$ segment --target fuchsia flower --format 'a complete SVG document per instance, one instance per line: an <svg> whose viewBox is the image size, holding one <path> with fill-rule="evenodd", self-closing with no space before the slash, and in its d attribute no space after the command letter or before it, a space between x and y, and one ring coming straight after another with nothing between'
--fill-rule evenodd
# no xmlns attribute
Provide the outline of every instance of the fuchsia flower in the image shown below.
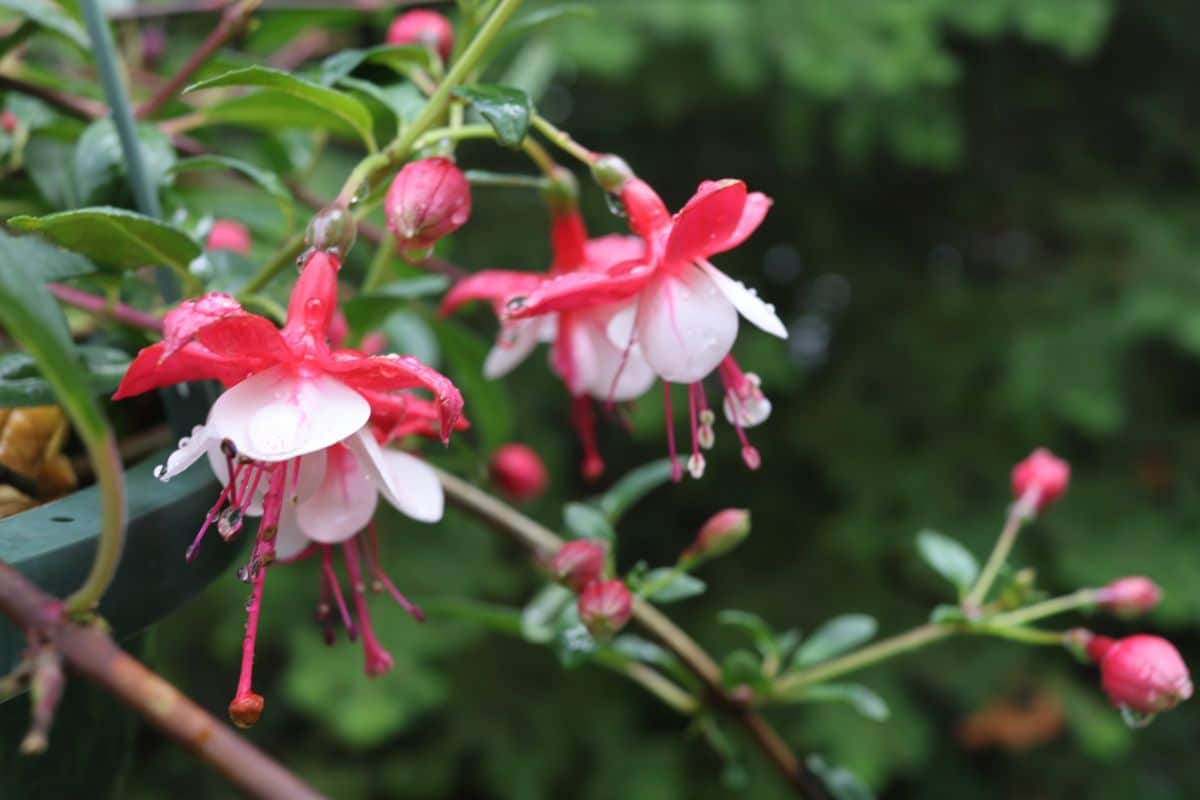
<svg viewBox="0 0 1200 800"><path fill-rule="evenodd" d="M437 52L443 61L448 59L452 50L454 38L454 30L448 19L439 13L429 10L411 10L394 19L389 27L386 39L387 43L393 45L421 44Z"/></svg>
<svg viewBox="0 0 1200 800"><path fill-rule="evenodd" d="M504 304L506 318L513 320L621 304L620 309L609 319L606 330L611 342L627 355L637 350L654 374L664 381L668 426L668 444L677 480L681 475L672 428L669 383L687 384L693 449L687 468L695 478L703 474L704 460L699 449L711 447L713 415L708 409L701 381L716 369L725 388L724 410L742 442L743 459L752 470L760 464L759 454L747 441L743 429L763 422L772 408L762 393L757 376L743 372L729 354L737 334L739 314L758 327L784 339L788 331L770 306L739 282L716 269L707 258L738 246L760 225L771 201L762 193L748 193L743 182L735 180L705 181L681 211L672 217L657 194L644 181L629 175L615 186L627 210L631 228L644 240L645 253L602 270L570 272L543 282L526 292L518 291Z"/></svg>
<svg viewBox="0 0 1200 800"><path fill-rule="evenodd" d="M1086 643L1087 654L1100 666L1103 686L1113 705L1141 714L1151 715L1167 710L1192 696L1193 687L1187 667L1176 648L1168 641L1158 636L1139 634L1115 640L1102 636L1091 636Z"/></svg>
<svg viewBox="0 0 1200 800"><path fill-rule="evenodd" d="M610 638L626 625L631 616L633 599L631 594L621 579L613 579L605 581L593 581L584 588L577 601L577 608L580 619L594 637L602 640Z"/></svg>
<svg viewBox="0 0 1200 800"><path fill-rule="evenodd" d="M549 478L545 467L539 455L525 444L511 443L498 448L493 455L489 465L489 471L493 480L506 496L517 502L525 502L536 499L546 490Z"/></svg>
<svg viewBox="0 0 1200 800"><path fill-rule="evenodd" d="M383 673L392 662L371 631L357 536L366 525L369 536L364 549L372 589L387 589L409 612L420 615L381 572L371 518L380 495L408 516L427 522L441 518L443 500L440 484L431 469L414 456L378 446L390 434L367 425L373 414L398 426L404 409L427 411L424 401L407 393L411 388L432 391L439 434L444 441L460 420L463 401L458 389L445 377L409 356L369 356L357 350L330 349L329 336L336 306L337 259L323 251L311 252L293 291L284 328L243 310L231 296L214 293L185 302L164 318L164 340L143 349L133 361L113 399L119 399L183 381L217 379L228 387L212 406L205 425L196 427L155 475L167 481L205 455L224 487L187 553L191 559L214 521L221 537L229 539L241 529L245 516L261 516L251 560L238 575L252 585L241 678L229 713L238 724L251 724L262 710L262 699L250 689L253 653L266 566L320 550L324 596L318 615L329 623L329 596L334 598L352 638L361 630L368 675ZM358 621L353 623L331 563L331 546L342 545ZM433 428L425 413L411 433Z"/></svg>
<svg viewBox="0 0 1200 800"><path fill-rule="evenodd" d="M596 443L591 399L618 403L638 398L650 387L656 377L635 346L626 352L612 343L607 332L610 321L624 307L620 302L589 308L578 308L527 319L503 321L500 333L484 364L484 375L493 379L509 373L542 341L552 342L551 366L565 384L572 398L572 418L584 451L583 474L590 479L598 478L604 468ZM526 295L561 276L578 273L601 274L614 265L642 257L644 249L640 238L615 235L589 239L582 219L572 201L552 214L551 233L553 256L549 272L544 274L486 269L459 281L445 297L439 312L445 316L469 301L484 300L492 303L498 317L504 319L506 301L515 295Z"/></svg>
<svg viewBox="0 0 1200 800"><path fill-rule="evenodd" d="M1070 465L1044 448L1038 448L1013 468L1011 478L1013 495L1023 511L1040 513L1057 501L1065 494L1070 478Z"/></svg>
<svg viewBox="0 0 1200 800"><path fill-rule="evenodd" d="M557 550L549 562L550 571L558 581L577 593L581 592L588 586L602 577L605 568L606 552L604 545L593 540L574 540L565 543Z"/></svg>
<svg viewBox="0 0 1200 800"><path fill-rule="evenodd" d="M751 516L749 510L730 508L718 512L708 519L700 529L691 545L682 552L681 556L684 561L694 561L711 558L724 554L735 547L747 538L751 529Z"/></svg>
<svg viewBox="0 0 1200 800"><path fill-rule="evenodd" d="M245 255L250 252L252 245L251 236L248 229L242 224L232 220L219 219L214 221L206 242L206 248L213 251L220 250L226 250Z"/></svg>
<svg viewBox="0 0 1200 800"><path fill-rule="evenodd" d="M434 157L407 163L394 178L384 200L384 209L389 227L392 231L405 258L416 262L426 258L438 240L460 228L468 220L471 209L470 187L465 176L451 160L441 157Z"/></svg>

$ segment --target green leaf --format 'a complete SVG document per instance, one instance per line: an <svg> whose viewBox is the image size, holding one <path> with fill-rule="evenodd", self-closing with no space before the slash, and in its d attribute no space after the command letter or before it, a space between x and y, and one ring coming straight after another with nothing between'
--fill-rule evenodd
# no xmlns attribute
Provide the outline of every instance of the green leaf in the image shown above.
<svg viewBox="0 0 1200 800"><path fill-rule="evenodd" d="M369 292L356 295L343 304L343 310L351 324L359 331L368 331L378 328L389 315L406 307L412 300L442 294L449 284L449 279L440 275L423 275L416 277L393 281Z"/></svg>
<svg viewBox="0 0 1200 800"><path fill-rule="evenodd" d="M49 0L0 0L0 8L14 11L40 26L61 36L81 48L88 49L90 45L88 37L82 26L58 4Z"/></svg>
<svg viewBox="0 0 1200 800"><path fill-rule="evenodd" d="M564 3L550 7L540 9L515 20L507 26L500 40L500 46L511 41L523 40L540 29L560 20L571 17L580 18L590 18L595 16L595 9L589 5L581 3Z"/></svg>
<svg viewBox="0 0 1200 800"><path fill-rule="evenodd" d="M598 645L596 641L583 623L578 621L578 615L574 613L575 605L570 607L574 622L561 628L552 641L552 648L564 668L571 669L586 663L597 649Z"/></svg>
<svg viewBox="0 0 1200 800"><path fill-rule="evenodd" d="M492 126L500 143L512 147L518 146L527 133L533 111L531 100L525 92L515 88L493 85L478 84L455 88L454 94L468 101L477 112Z"/></svg>
<svg viewBox="0 0 1200 800"><path fill-rule="evenodd" d="M369 110L357 100L339 91L307 81L285 72L258 66L253 66L227 72L221 75L193 84L185 89L184 93L205 89L229 86L255 86L283 92L340 118L356 131L370 150L374 151L376 147L373 135L373 121Z"/></svg>
<svg viewBox="0 0 1200 800"><path fill-rule="evenodd" d="M454 320L438 320L433 326L439 346L445 358L450 375L463 393L466 403L467 415L483 449L489 453L512 439L513 419L514 415L511 399L503 382L487 380L482 374L482 365L489 347L476 334Z"/></svg>
<svg viewBox="0 0 1200 800"><path fill-rule="evenodd" d="M33 358L25 352L0 353L0 408L53 404L57 402L53 388L41 375ZM77 349L82 361L82 373L90 385L92 395L106 395L114 391L120 382L130 362L129 356L122 350L99 346L82 346Z"/></svg>
<svg viewBox="0 0 1200 800"><path fill-rule="evenodd" d="M522 609L520 628L521 634L527 641L542 644L551 642L563 626L562 621L564 615L574 608L576 598L571 591L557 584L548 584L536 594L532 600Z"/></svg>
<svg viewBox="0 0 1200 800"><path fill-rule="evenodd" d="M739 628L749 635L756 648L763 657L778 657L781 652L774 633L767 622L759 615L744 611L731 609L718 612L717 619L719 623Z"/></svg>
<svg viewBox="0 0 1200 800"><path fill-rule="evenodd" d="M828 764L821 756L813 754L806 759L806 767L820 778L833 800L875 800L875 795L870 788L855 775L844 767Z"/></svg>
<svg viewBox="0 0 1200 800"><path fill-rule="evenodd" d="M616 532L606 516L600 510L589 504L574 502L566 504L563 509L564 526L573 538L601 540L611 544L616 542Z"/></svg>
<svg viewBox="0 0 1200 800"><path fill-rule="evenodd" d="M95 121L86 128L76 144L73 160L73 173L82 204L92 204L112 199L126 190L125 177L126 173L125 160L116 128L111 118L105 117ZM167 184L170 171L176 161L175 151L170 139L153 124L140 123L135 130L149 180L155 188Z"/></svg>
<svg viewBox="0 0 1200 800"><path fill-rule="evenodd" d="M39 135L32 138L25 146L24 155L28 174L45 203L53 209L75 208L81 205L79 189L75 181L73 166L74 145L48 135Z"/></svg>
<svg viewBox="0 0 1200 800"><path fill-rule="evenodd" d="M966 615L962 608L956 605L940 604L933 609L928 620L932 623L950 623L965 622L967 619Z"/></svg>
<svg viewBox="0 0 1200 800"><path fill-rule="evenodd" d="M700 579L683 572L677 572L671 568L658 568L649 572L643 579L642 590L646 599L659 603L675 602L702 594L707 588L705 583Z"/></svg>
<svg viewBox="0 0 1200 800"><path fill-rule="evenodd" d="M380 45L373 48L344 50L325 59L321 64L319 82L325 86L331 86L351 74L361 65L365 63L378 64L389 68L406 78L416 69L430 69L432 65L432 58L428 49L419 45Z"/></svg>
<svg viewBox="0 0 1200 800"><path fill-rule="evenodd" d="M294 224L294 208L290 192L279 177L274 173L239 159L217 155L203 155L182 160L172 165L169 172L176 175L184 171L201 170L232 170L244 176L269 194L278 206L283 217L286 231L290 232Z"/></svg>
<svg viewBox="0 0 1200 800"><path fill-rule="evenodd" d="M301 130L307 133L314 131L323 131L342 136L357 136L357 130L341 118L325 111L307 101L279 91L264 90L246 95L219 100L199 111L204 124L226 124L269 131L292 130Z"/></svg>
<svg viewBox="0 0 1200 800"><path fill-rule="evenodd" d="M744 685L748 686L756 693L766 694L770 688L769 682L763 673L761 662L757 656L749 651L740 649L732 652L726 656L722 662L721 680L723 686L732 690Z"/></svg>
<svg viewBox="0 0 1200 800"><path fill-rule="evenodd" d="M804 688L803 694L798 699L803 701L826 702L843 702L848 704L863 716L869 719L882 722L888 719L890 713L887 703L876 693L867 687L857 684L819 684Z"/></svg>
<svg viewBox="0 0 1200 800"><path fill-rule="evenodd" d="M614 524L631 507L652 491L670 480L671 474L671 465L669 459L662 459L639 467L626 474L603 495L598 500L600 508Z"/></svg>
<svg viewBox="0 0 1200 800"><path fill-rule="evenodd" d="M917 547L922 557L937 573L951 582L963 593L975 582L979 572L978 562L970 552L956 540L932 530L924 530L917 535Z"/></svg>
<svg viewBox="0 0 1200 800"><path fill-rule="evenodd" d="M877 622L873 617L862 614L848 614L833 618L817 629L797 651L794 660L794 665L802 667L818 663L829 659L863 644L874 636L877 630Z"/></svg>
<svg viewBox="0 0 1200 800"><path fill-rule="evenodd" d="M9 225L22 230L35 231L65 248L86 256L97 264L117 270L128 270L150 265L164 265L186 274L190 262L202 254L201 248L187 233L174 226L134 212L111 207L92 207L38 217L20 216L8 220Z"/></svg>
<svg viewBox="0 0 1200 800"><path fill-rule="evenodd" d="M96 271L95 265L78 254L55 247L38 236L14 237L0 230L0 245L19 258L38 279L47 282L90 274Z"/></svg>

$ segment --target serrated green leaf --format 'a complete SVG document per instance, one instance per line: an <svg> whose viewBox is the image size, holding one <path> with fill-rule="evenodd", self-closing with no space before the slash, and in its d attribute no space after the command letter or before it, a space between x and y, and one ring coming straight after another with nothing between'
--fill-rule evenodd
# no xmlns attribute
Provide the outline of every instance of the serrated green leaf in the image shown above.
<svg viewBox="0 0 1200 800"><path fill-rule="evenodd" d="M46 379L42 377L33 358L24 352L0 353L0 407L15 407L53 404L57 402L53 388ZM130 362L129 356L123 351L113 348L86 345L76 348L82 361L82 373L90 386L92 395L106 395L114 391L120 382Z"/></svg>
<svg viewBox="0 0 1200 800"><path fill-rule="evenodd" d="M0 9L8 9L14 11L40 26L61 36L81 48L88 49L90 45L86 32L82 26L58 4L49 0L0 0Z"/></svg>
<svg viewBox="0 0 1200 800"><path fill-rule="evenodd" d="M294 224L294 208L291 195L284 183L275 173L238 159L219 155L212 154L182 159L170 167L169 174L176 175L185 171L202 170L232 170L244 176L269 194L278 206L284 219L285 232L290 232Z"/></svg>
<svg viewBox="0 0 1200 800"><path fill-rule="evenodd" d="M867 687L857 684L818 684L806 688L798 699L807 702L845 702L866 718L881 722L887 720L890 714L887 703L876 693Z"/></svg>
<svg viewBox="0 0 1200 800"><path fill-rule="evenodd" d="M952 583L962 592L966 591L978 577L979 565L974 556L956 540L932 530L924 530L917 535L917 547L924 561L940 575Z"/></svg>
<svg viewBox="0 0 1200 800"><path fill-rule="evenodd" d="M288 73L260 66L253 66L231 71L191 85L185 89L184 93L219 87L238 86L260 87L285 93L342 119L356 131L370 150L376 149L373 133L373 122L370 112L362 103L342 92L297 77Z"/></svg>
<svg viewBox="0 0 1200 800"><path fill-rule="evenodd" d="M564 525L571 536L575 538L600 540L613 544L616 540L616 532L606 516L600 510L589 504L573 502L565 505L563 509Z"/></svg>
<svg viewBox="0 0 1200 800"><path fill-rule="evenodd" d="M73 157L73 176L83 205L108 201L126 189L126 173L125 160L117 130L111 118L106 117L94 121L84 131L76 145ZM136 128L138 144L142 154L148 180L156 187L164 186L176 161L175 150L169 138L153 124L141 123Z"/></svg>
<svg viewBox="0 0 1200 800"><path fill-rule="evenodd" d="M700 595L707 589L706 584L700 579L683 572L678 572L671 568L659 568L650 571L643 579L641 591L647 599L657 603L670 603Z"/></svg>
<svg viewBox="0 0 1200 800"><path fill-rule="evenodd" d="M117 270L135 269L149 265L164 265L186 274L190 262L201 254L201 248L187 233L174 226L134 212L111 207L92 207L37 217L21 216L8 219L9 226L23 230L38 232L55 243L89 258L98 265Z"/></svg>
<svg viewBox="0 0 1200 800"><path fill-rule="evenodd" d="M616 523L627 510L652 491L671 480L671 465L669 459L662 459L639 467L626 474L603 495L598 500L599 506L612 522Z"/></svg>
<svg viewBox="0 0 1200 800"><path fill-rule="evenodd" d="M871 639L877 631L877 622L873 617L862 614L846 614L829 620L819 628L798 648L794 660L795 665L801 667L818 663L827 660L856 647Z"/></svg>
<svg viewBox="0 0 1200 800"><path fill-rule="evenodd" d="M533 111L532 102L526 93L516 88L484 84L457 87L453 94L468 101L475 110L492 126L500 143L512 147L518 146L527 133Z"/></svg>

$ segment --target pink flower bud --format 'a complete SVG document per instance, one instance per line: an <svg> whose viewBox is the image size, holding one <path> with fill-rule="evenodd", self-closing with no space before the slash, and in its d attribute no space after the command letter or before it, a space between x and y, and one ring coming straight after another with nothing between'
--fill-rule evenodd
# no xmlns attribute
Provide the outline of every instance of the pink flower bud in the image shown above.
<svg viewBox="0 0 1200 800"><path fill-rule="evenodd" d="M1070 475L1070 467L1066 462L1058 458L1045 448L1038 448L1012 469L1011 478L1014 497L1019 501L1028 497L1034 511L1041 512L1062 497L1066 490Z"/></svg>
<svg viewBox="0 0 1200 800"><path fill-rule="evenodd" d="M605 548L600 543L589 540L576 540L568 542L558 549L549 562L550 569L557 580L577 593L584 591L586 587L601 578L605 565Z"/></svg>
<svg viewBox="0 0 1200 800"><path fill-rule="evenodd" d="M0 128L2 128L4 132L11 133L16 129L17 121L15 114L9 110L0 111Z"/></svg>
<svg viewBox="0 0 1200 800"><path fill-rule="evenodd" d="M535 499L543 493L548 483L548 476L544 465L538 454L526 445L512 443L501 447L493 454L489 467L491 477L504 494L516 502L524 502Z"/></svg>
<svg viewBox="0 0 1200 800"><path fill-rule="evenodd" d="M469 218L471 207L470 188L465 176L448 158L434 157L406 164L396 176L386 196L384 207L389 226L406 258L416 261L423 260L439 239L460 228Z"/></svg>
<svg viewBox="0 0 1200 800"><path fill-rule="evenodd" d="M750 512L745 509L725 509L713 515L699 530L693 542L682 554L683 560L695 560L711 558L724 554L738 545L749 535L751 527Z"/></svg>
<svg viewBox="0 0 1200 800"><path fill-rule="evenodd" d="M219 219L214 221L208 236L206 246L209 251L226 250L245 255L251 251L251 237L247 227L233 220Z"/></svg>
<svg viewBox="0 0 1200 800"><path fill-rule="evenodd" d="M1136 615L1151 610L1160 602L1162 595L1160 587L1149 578L1141 576L1131 576L1115 580L1096 592L1097 602L1106 609L1121 614Z"/></svg>
<svg viewBox="0 0 1200 800"><path fill-rule="evenodd" d="M596 581L588 585L579 596L577 608L580 618L591 634L598 639L607 639L614 635L628 622L632 612L632 596L622 581L618 579L604 581Z"/></svg>
<svg viewBox="0 0 1200 800"><path fill-rule="evenodd" d="M1113 705L1143 714L1155 714L1169 709L1192 695L1193 689L1188 670L1177 649L1168 641L1158 636L1139 634L1114 641L1108 637L1094 636L1087 646L1088 655L1100 666L1103 687Z"/></svg>
<svg viewBox="0 0 1200 800"><path fill-rule="evenodd" d="M396 18L389 27L386 39L388 44L395 45L421 44L437 52L443 61L448 59L452 50L454 39L454 30L448 19L439 13L428 10L412 10Z"/></svg>

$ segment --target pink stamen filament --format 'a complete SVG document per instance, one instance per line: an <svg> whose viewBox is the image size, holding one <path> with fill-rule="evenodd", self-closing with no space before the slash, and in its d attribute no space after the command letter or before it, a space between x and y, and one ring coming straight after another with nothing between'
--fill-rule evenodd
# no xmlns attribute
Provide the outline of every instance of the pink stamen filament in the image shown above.
<svg viewBox="0 0 1200 800"><path fill-rule="evenodd" d="M343 554L351 584L355 608L362 634L362 641L365 659L365 670L367 675L373 677L389 671L393 662L389 653L382 647L374 633L366 600L366 587L363 583L356 538L352 538L343 543Z"/></svg>
<svg viewBox="0 0 1200 800"><path fill-rule="evenodd" d="M667 429L669 458L671 465L671 476L673 482L679 482L682 478L682 466L677 457L675 434L673 424L673 414L670 384L663 380L665 421Z"/></svg>
<svg viewBox="0 0 1200 800"><path fill-rule="evenodd" d="M571 397L571 419L584 453L582 465L582 473L589 481L600 477L604 470L604 464L599 454L595 432L595 417L592 407L590 398L585 395L579 395Z"/></svg>
<svg viewBox="0 0 1200 800"><path fill-rule="evenodd" d="M340 585L340 581L332 565L331 553L332 549L330 545L321 545L322 566L321 564L323 583L331 591L350 640L354 641L357 637L357 631L348 608Z"/></svg>
<svg viewBox="0 0 1200 800"><path fill-rule="evenodd" d="M700 456L700 450L698 438L698 406L697 395L702 395L702 387L700 383L696 382L688 385L689 421L690 425L693 457L698 459Z"/></svg>
<svg viewBox="0 0 1200 800"><path fill-rule="evenodd" d="M419 622L425 621L425 614L421 609L410 601L398 590L382 568L379 556L377 530L373 519L368 525L368 543L366 559L371 575L393 598L403 609Z"/></svg>
<svg viewBox="0 0 1200 800"><path fill-rule="evenodd" d="M185 552L185 559L190 562L194 560L198 553L198 549L205 534L208 529L218 517L226 498L230 495L233 484L232 479L222 490L214 504L207 513L201 527L194 539Z"/></svg>

